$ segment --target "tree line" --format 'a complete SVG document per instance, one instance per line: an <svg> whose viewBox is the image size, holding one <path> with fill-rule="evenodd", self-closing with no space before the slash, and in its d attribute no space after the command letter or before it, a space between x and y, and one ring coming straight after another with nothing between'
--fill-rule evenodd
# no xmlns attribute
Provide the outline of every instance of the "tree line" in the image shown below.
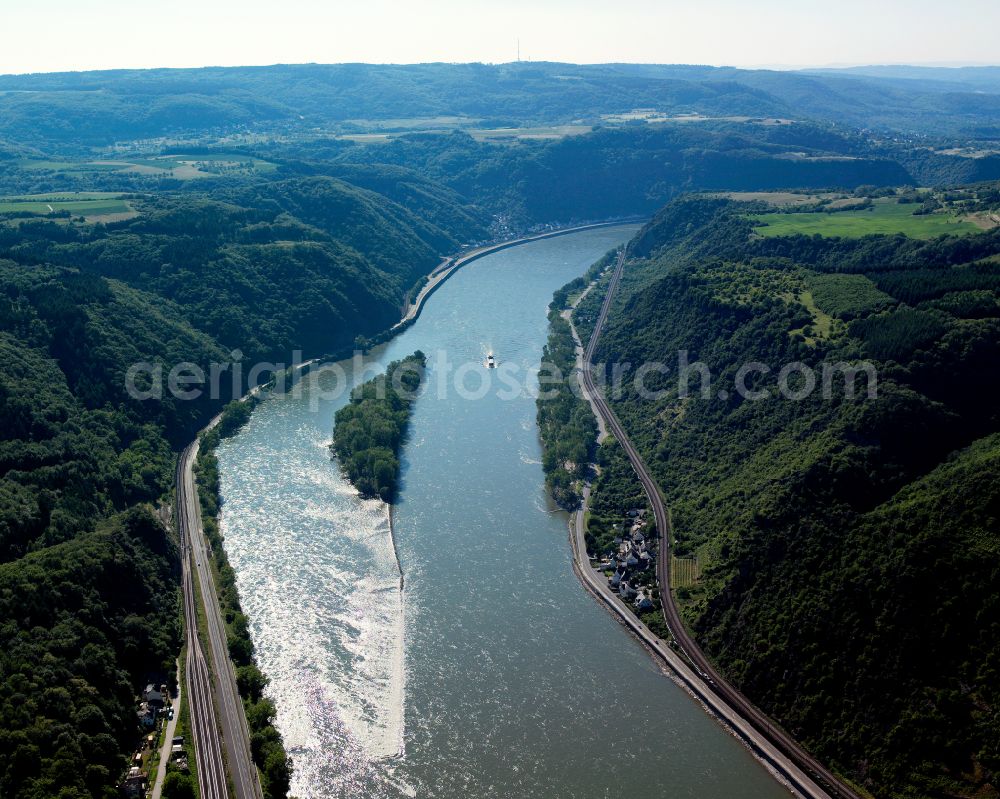
<svg viewBox="0 0 1000 799"><path fill-rule="evenodd" d="M426 368L426 356L419 350L404 359L390 363L385 372L358 386L352 391L350 402L336 412L331 449L349 479L364 497L376 497L390 503L394 501L398 488L400 467L399 454L408 427L413 405Z"/></svg>

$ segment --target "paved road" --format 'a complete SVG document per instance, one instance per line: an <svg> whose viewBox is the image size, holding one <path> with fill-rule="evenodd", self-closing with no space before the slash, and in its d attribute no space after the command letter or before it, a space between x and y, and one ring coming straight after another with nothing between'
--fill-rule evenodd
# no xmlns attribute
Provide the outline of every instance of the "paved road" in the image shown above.
<svg viewBox="0 0 1000 799"><path fill-rule="evenodd" d="M592 410L598 425L598 434L597 441L599 445L607 438L608 433L604 418L599 412L597 407L587 393L582 377L584 358L584 348L572 319L573 312L590 293L597 284L596 280L590 284L567 309L563 310L560 315L569 325L576 350L576 368L578 372L578 377L584 396L590 402ZM586 491L589 497L589 486ZM594 469L600 469L595 464Z"/></svg>
<svg viewBox="0 0 1000 799"><path fill-rule="evenodd" d="M210 550L203 532L193 469L199 446L196 440L182 452L178 467L178 504L182 540L186 555L184 589L187 626L189 630L189 690L193 704L196 691L207 693L210 707L213 693L218 713L219 725L208 723L207 713L199 726L202 734L195 736L198 759L199 783L204 786L209 782L202 771L209 771L208 776L215 780L217 769L222 773L223 787L219 797L226 797L225 774L215 762L214 752L219 749L219 727L236 799L261 799L262 795L258 772L251 758L249 735L242 701L239 696L213 577L209 564ZM195 617L194 576L198 577L215 675L214 684L210 684L207 667L193 624ZM198 737L211 739L209 748L197 747ZM202 787L202 799L216 796ZM206 770L202 765L203 756L211 766ZM195 659L194 670L192 674L192 651ZM209 426L217 423L218 416Z"/></svg>
<svg viewBox="0 0 1000 799"><path fill-rule="evenodd" d="M178 665L177 684L178 682L177 694L172 700L170 705L174 710L174 717L167 722L164 739L161 749L157 772L150 799L160 799L168 761L171 753L172 740L176 733L176 727L179 720L182 694L180 675Z"/></svg>
<svg viewBox="0 0 1000 799"><path fill-rule="evenodd" d="M860 795L800 747L796 741L725 680L686 630L676 606L670 585L670 521L657 485L637 451L601 392L597 389L591 369L593 356L625 264L626 252L624 248L620 253L598 318L584 354L581 376L587 398L603 419L609 431L622 445L650 501L660 539L657 571L665 621L680 651L693 668L655 638L653 644L648 640L651 636L643 625L639 624L629 610L625 608L626 621L634 630L637 625L648 634L641 636L713 711L733 726L771 766L778 770L800 793L812 799L839 797L843 799L863 799ZM574 545L579 548L579 570L588 584L593 582L586 577L594 575L583 545L582 520L578 515ZM612 594L606 584L600 598L610 601L603 594Z"/></svg>

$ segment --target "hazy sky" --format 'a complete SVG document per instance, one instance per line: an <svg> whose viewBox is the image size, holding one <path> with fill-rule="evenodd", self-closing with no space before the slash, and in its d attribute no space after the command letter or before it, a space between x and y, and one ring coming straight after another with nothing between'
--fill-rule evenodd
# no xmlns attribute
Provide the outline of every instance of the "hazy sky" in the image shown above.
<svg viewBox="0 0 1000 799"><path fill-rule="evenodd" d="M136 67L363 61L372 62L469 61L502 62L514 60L519 37L522 58L590 63L614 61L748 65L804 65L937 62L1000 63L1000 2L993 0L711 0L684 2L671 0L411 0L115 0L0 0L0 73Z"/></svg>

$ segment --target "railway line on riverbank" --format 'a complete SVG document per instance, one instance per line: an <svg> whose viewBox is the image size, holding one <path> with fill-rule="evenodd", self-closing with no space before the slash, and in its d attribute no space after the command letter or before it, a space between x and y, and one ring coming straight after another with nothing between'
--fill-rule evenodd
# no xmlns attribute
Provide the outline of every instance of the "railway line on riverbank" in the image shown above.
<svg viewBox="0 0 1000 799"><path fill-rule="evenodd" d="M191 565L191 527L198 522L191 514L200 512L197 504L191 501L188 482L185 478L187 465L191 457L192 444L181 453L177 469L177 504L182 566L182 591L184 608L186 655L184 668L190 727L196 762L199 792L202 799L228 799L225 772L208 664L203 652L197 628L196 594Z"/></svg>
<svg viewBox="0 0 1000 799"><path fill-rule="evenodd" d="M657 573L664 619L677 647L676 652L640 623L633 613L595 572L587 555L583 529L584 519L583 509L575 517L573 543L577 569L587 588L609 606L670 668L695 696L744 739L759 756L800 794L811 799L862 799L861 795L831 772L725 679L687 631L673 597L670 579L670 519L658 486L643 460L594 380L592 361L627 259L627 246L619 252L597 320L580 361L580 377L586 398L607 429L621 444L650 502L660 539L657 561Z"/></svg>
<svg viewBox="0 0 1000 799"><path fill-rule="evenodd" d="M225 799L229 796L226 765L236 799L263 799L258 772L251 755L249 732L230 657L215 584L208 561L211 554L202 529L200 505L194 479L193 468L200 444L196 440L182 451L177 468L177 501L183 565L182 589L184 597L187 656L185 669L201 799ZM210 669L199 638L195 578L198 582L214 670Z"/></svg>

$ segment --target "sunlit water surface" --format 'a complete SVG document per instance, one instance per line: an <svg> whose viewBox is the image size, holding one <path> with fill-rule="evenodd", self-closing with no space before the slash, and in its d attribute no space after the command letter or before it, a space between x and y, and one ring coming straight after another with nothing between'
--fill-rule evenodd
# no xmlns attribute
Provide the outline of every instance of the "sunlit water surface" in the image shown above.
<svg viewBox="0 0 1000 799"><path fill-rule="evenodd" d="M348 397L331 398L335 375L306 380L299 398L273 398L260 406L245 429L219 448L223 500L222 527L261 668L272 679L267 692L278 708L277 724L294 761L293 795L305 799L381 797L675 797L769 799L789 796L746 751L658 668L644 649L585 592L572 571L565 514L555 511L545 494L533 398L498 398L499 374L480 367L487 351L522 377L539 362L547 331L546 308L553 292L636 231L634 226L582 232L505 250L463 268L430 299L418 323L374 355L380 365L420 349L429 355L428 392L417 401L403 460L403 484L395 515L395 532L406 586L402 592L384 504L360 499L332 461L328 450L334 413ZM484 378L495 382L482 400L464 399L451 387L455 367L464 364L467 390ZM438 395L445 358L452 364L447 390Z"/></svg>

